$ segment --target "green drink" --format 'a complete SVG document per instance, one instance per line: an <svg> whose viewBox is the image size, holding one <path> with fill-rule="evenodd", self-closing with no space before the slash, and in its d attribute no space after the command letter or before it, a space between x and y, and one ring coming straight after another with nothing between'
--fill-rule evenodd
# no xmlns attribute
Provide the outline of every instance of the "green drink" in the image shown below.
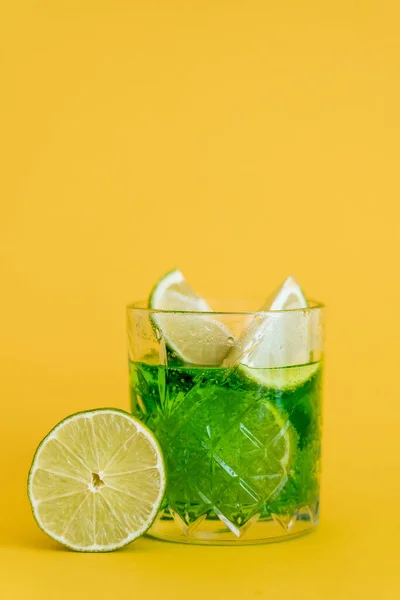
<svg viewBox="0 0 400 600"><path fill-rule="evenodd" d="M206 514L208 519L220 518L237 534L252 518L289 520L298 512L303 512L303 518L316 519L319 489L319 467L321 428L321 367L319 363L268 370L271 381L282 382L283 387L267 387L258 383L239 368L192 367L184 365L169 367L130 362L132 411L154 432L163 450L167 471L167 489L164 507L176 515L189 527ZM298 385L291 385L299 378L304 380Z"/></svg>
<svg viewBox="0 0 400 600"><path fill-rule="evenodd" d="M321 439L322 331L322 306L306 300L297 282L290 277L275 295L265 303L259 312L213 312L207 302L192 291L179 271L172 271L159 281L151 294L148 305L136 304L128 307L129 363L132 412L154 432L165 457L167 484L163 505L150 534L163 539L195 543L228 544L265 542L299 535L311 530L318 521Z"/></svg>

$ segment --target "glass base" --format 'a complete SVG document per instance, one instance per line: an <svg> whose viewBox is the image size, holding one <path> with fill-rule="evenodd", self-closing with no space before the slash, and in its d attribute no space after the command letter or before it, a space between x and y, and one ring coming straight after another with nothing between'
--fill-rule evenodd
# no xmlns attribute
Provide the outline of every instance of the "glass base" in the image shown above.
<svg viewBox="0 0 400 600"><path fill-rule="evenodd" d="M318 523L318 506L311 508L307 506L296 511L294 515L286 517L274 515L268 519L260 519L257 514L244 526L238 530L216 518L211 519L204 516L187 526L179 516L168 511L162 511L148 533L149 536L166 541L190 544L217 545L246 545L278 542L296 538L312 531Z"/></svg>

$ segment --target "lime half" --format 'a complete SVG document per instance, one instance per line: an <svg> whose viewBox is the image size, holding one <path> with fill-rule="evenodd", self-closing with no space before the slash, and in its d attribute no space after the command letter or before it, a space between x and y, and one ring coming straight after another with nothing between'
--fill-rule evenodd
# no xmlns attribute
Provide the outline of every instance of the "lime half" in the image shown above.
<svg viewBox="0 0 400 600"><path fill-rule="evenodd" d="M34 516L40 528L52 538L74 550L89 552L111 551L128 544L147 531L156 518L164 493L166 484L164 464L160 448L152 433L139 421L126 412L115 409L99 409L75 414L62 421L43 439L34 456L28 479L28 494Z"/></svg>
<svg viewBox="0 0 400 600"><path fill-rule="evenodd" d="M220 365L231 349L234 341L231 333L225 325L210 314L211 309L205 300L196 294L189 285L180 270L173 270L160 279L153 289L149 299L149 309L156 309L151 316L152 322L164 338L168 347L174 352L179 359L187 363L207 366L208 365Z"/></svg>

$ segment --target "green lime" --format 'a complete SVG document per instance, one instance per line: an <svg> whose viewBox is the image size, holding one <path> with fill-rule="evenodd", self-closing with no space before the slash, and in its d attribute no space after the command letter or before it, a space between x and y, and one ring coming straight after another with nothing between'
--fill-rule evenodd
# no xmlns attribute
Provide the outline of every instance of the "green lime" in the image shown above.
<svg viewBox="0 0 400 600"><path fill-rule="evenodd" d="M154 309L151 315L152 322L164 338L168 347L181 360L187 363L202 365L220 365L231 349L234 340L232 334L226 326L215 317L206 301L195 293L189 285L179 270L173 270L160 279L152 290L149 300L149 308Z"/></svg>
<svg viewBox="0 0 400 600"><path fill-rule="evenodd" d="M224 363L228 366L238 365L245 375L260 384L271 387L282 388L295 387L305 382L318 369L318 364L309 364L312 347L314 321L307 310L307 301L301 288L293 277L288 277L279 290L265 302L259 312L253 318Z"/></svg>
<svg viewBox="0 0 400 600"><path fill-rule="evenodd" d="M264 368L254 368L240 365L238 369L250 379L264 386L281 390L293 389L303 384L310 379L316 373L320 366L319 362L302 365L290 366L286 367Z"/></svg>
<svg viewBox="0 0 400 600"><path fill-rule="evenodd" d="M160 448L152 433L139 421L126 412L116 409L98 409L74 414L61 421L42 441L35 453L28 478L28 494L34 516L40 528L52 538L74 550L89 552L111 551L128 544L147 531L156 518L164 494L166 482L164 463Z"/></svg>

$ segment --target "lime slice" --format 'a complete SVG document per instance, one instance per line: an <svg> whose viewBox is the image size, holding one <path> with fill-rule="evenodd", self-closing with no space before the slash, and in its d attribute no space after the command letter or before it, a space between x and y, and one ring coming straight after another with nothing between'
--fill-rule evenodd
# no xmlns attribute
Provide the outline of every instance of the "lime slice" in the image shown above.
<svg viewBox="0 0 400 600"><path fill-rule="evenodd" d="M198 463L197 473L193 473L193 481L201 483L201 489L205 496L211 498L217 515L239 538L243 532L243 523L248 523L255 512L256 507L266 503L271 497L275 497L285 484L296 457L298 435L288 416L282 408L278 408L264 398L252 405L240 417L240 430L232 426L219 440L213 453L212 482L207 471L207 461L202 465ZM211 410L217 412L216 402ZM204 439L204 445L208 444L209 440Z"/></svg>
<svg viewBox="0 0 400 600"><path fill-rule="evenodd" d="M74 550L89 552L111 551L128 544L147 531L155 519L164 494L166 482L164 464L160 448L152 433L139 421L126 412L115 409L99 409L75 414L62 421L43 439L34 456L28 479L28 494L34 516L40 528L52 538Z"/></svg>
<svg viewBox="0 0 400 600"><path fill-rule="evenodd" d="M301 288L293 277L289 277L274 296L269 298L262 307L260 313L255 316L244 332L229 356L227 362L230 366L237 364L245 368L246 375L261 384L276 387L290 387L299 385L308 379L318 367L303 368L310 362L310 327L309 312L298 309L307 309L307 301ZM287 370L281 368L284 367L299 367ZM264 315L262 311L270 311Z"/></svg>
<svg viewBox="0 0 400 600"><path fill-rule="evenodd" d="M292 458L293 452L296 447L295 433L293 427L290 423L289 419L282 414L271 402L265 402L263 408L265 412L268 411L270 415L270 420L263 419L262 425L269 433L266 443L269 445L268 454L270 458L270 465L266 467L266 471L270 471L269 475L274 476L273 469L271 469L272 457L279 461L286 477L290 465L293 461ZM279 484L282 485L282 479Z"/></svg>
<svg viewBox="0 0 400 600"><path fill-rule="evenodd" d="M183 275L179 270L176 269L169 272L158 281L151 292L149 302L149 307L155 309L178 311L193 311L208 312L211 310L206 301L195 293L186 281Z"/></svg>
<svg viewBox="0 0 400 600"><path fill-rule="evenodd" d="M321 363L318 362L302 365L277 368L254 368L242 365L239 366L240 371L252 380L266 387L274 388L282 390L295 388L303 384L310 379L318 370Z"/></svg>
<svg viewBox="0 0 400 600"><path fill-rule="evenodd" d="M268 299L261 308L261 311L267 311L269 310L274 311L307 308L308 304L302 289L293 276L289 276L273 297Z"/></svg>
<svg viewBox="0 0 400 600"><path fill-rule="evenodd" d="M161 333L165 340L168 347L184 362L199 365L208 366L221 364L229 352L234 342L233 336L227 327L213 316L206 314L212 311L206 301L195 293L186 281L182 273L178 270L173 270L160 279L153 289L149 299L149 308L164 311L172 311L168 313L153 312L151 318L154 325Z"/></svg>

